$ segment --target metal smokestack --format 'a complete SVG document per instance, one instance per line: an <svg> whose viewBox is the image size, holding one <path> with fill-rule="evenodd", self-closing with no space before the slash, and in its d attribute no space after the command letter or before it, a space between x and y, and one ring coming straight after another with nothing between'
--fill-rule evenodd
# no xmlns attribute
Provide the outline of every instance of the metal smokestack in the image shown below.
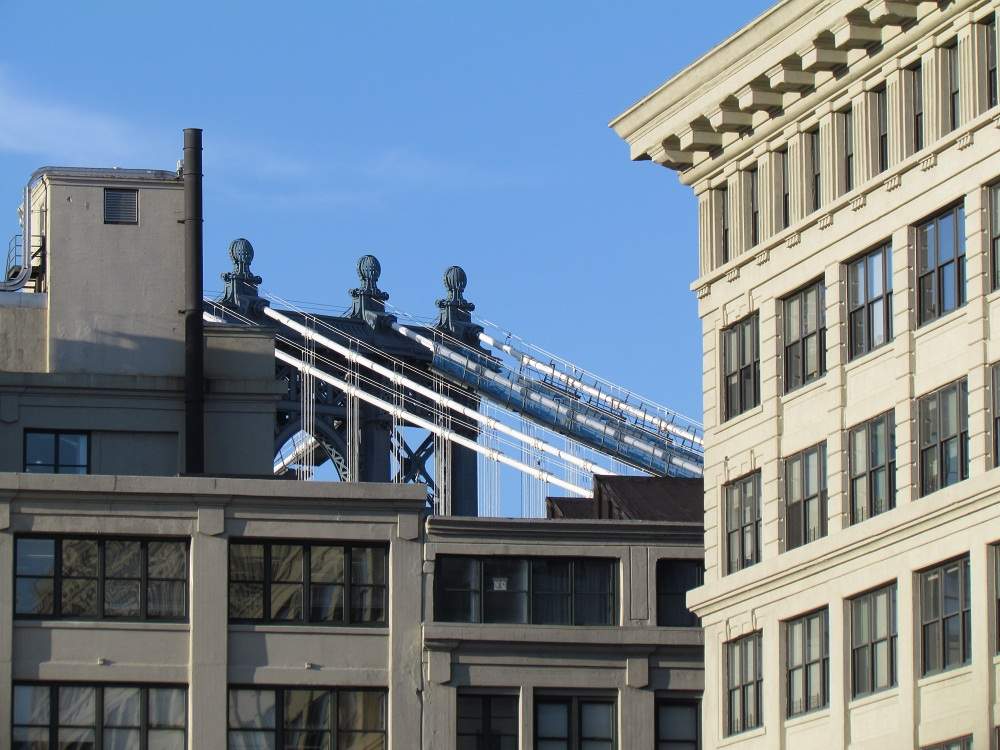
<svg viewBox="0 0 1000 750"><path fill-rule="evenodd" d="M203 284L202 129L189 128L184 130L183 167L185 247L185 300L184 304L185 338L185 474L203 474L205 469L204 428L204 336L202 312Z"/></svg>

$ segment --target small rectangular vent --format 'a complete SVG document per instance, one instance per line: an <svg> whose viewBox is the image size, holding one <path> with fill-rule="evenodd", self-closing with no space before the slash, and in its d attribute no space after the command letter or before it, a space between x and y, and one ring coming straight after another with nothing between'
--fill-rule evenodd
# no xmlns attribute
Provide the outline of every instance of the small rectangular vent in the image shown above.
<svg viewBox="0 0 1000 750"><path fill-rule="evenodd" d="M104 192L104 224L138 224L138 190L120 189L114 189L106 188Z"/></svg>

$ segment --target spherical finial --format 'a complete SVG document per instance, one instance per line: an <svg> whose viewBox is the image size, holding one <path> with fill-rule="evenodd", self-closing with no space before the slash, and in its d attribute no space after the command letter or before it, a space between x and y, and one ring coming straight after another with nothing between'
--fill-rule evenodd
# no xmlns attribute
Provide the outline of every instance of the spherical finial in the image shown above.
<svg viewBox="0 0 1000 750"><path fill-rule="evenodd" d="M459 266L455 265L448 268L444 275L444 284L446 289L451 293L456 293L461 296L467 285L467 276L465 271Z"/></svg>
<svg viewBox="0 0 1000 750"><path fill-rule="evenodd" d="M364 285L376 286L381 273L381 267L377 258L372 255L364 255L359 260L357 266L357 271L359 278Z"/></svg>
<svg viewBox="0 0 1000 750"><path fill-rule="evenodd" d="M234 264L242 264L249 265L252 261L254 257L254 250L250 241L244 238L239 238L231 242L229 249L229 254Z"/></svg>

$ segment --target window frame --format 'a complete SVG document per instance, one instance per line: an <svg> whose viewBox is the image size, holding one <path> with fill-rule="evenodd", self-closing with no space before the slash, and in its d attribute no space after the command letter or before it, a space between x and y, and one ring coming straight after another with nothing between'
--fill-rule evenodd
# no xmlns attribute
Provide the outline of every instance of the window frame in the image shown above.
<svg viewBox="0 0 1000 750"><path fill-rule="evenodd" d="M382 713L384 721L383 729L365 729L364 733L383 734L383 750L389 749L389 706L388 689L381 687L371 687L315 685L283 685L261 684L226 683L226 732L228 749L230 735L235 732L270 733L274 738L274 748L286 748L286 735L294 732L323 731L328 733L334 747L339 746L339 736L341 732L354 732L358 730L345 730L340 727L339 720L340 697L344 693L379 693L383 698ZM312 728L300 729L285 726L285 696L286 692L326 692L332 697L328 728L324 730ZM273 692L275 700L274 717L274 728L266 728L233 727L231 723L230 710L230 699L232 691Z"/></svg>
<svg viewBox="0 0 1000 750"><path fill-rule="evenodd" d="M886 85L882 84L873 90L875 116L876 154L875 165L876 169L875 174L881 174L889 169L889 151L888 102Z"/></svg>
<svg viewBox="0 0 1000 750"><path fill-rule="evenodd" d="M919 589L919 625L920 677L926 677L960 668L971 663L972 659L971 623L970 556L966 554L918 571L917 582ZM944 613L945 593L944 577L948 568L955 564L959 565L959 577L958 590L959 600L957 612L949 614ZM945 622L949 619L956 617L959 623L959 638L962 657L958 663L947 664L947 643ZM926 579L933 574L940 576L935 605L937 612L937 616L929 616L926 611ZM928 651L927 634L929 626L934 626L938 629L940 650L936 655L940 660L940 664L928 665Z"/></svg>
<svg viewBox="0 0 1000 750"><path fill-rule="evenodd" d="M722 329L720 333L721 344L720 349L722 387L723 422L728 421L759 406L761 401L760 388L760 350L759 313L755 312ZM736 377L737 392L739 402L734 409L730 399L728 382L732 376ZM736 340L735 369L731 369L728 354L732 337ZM745 329L752 329L751 341L754 351L750 356L745 351ZM744 403L744 383L748 383L753 392L752 403Z"/></svg>
<svg viewBox="0 0 1000 750"><path fill-rule="evenodd" d="M958 37L956 37L942 48L946 59L944 69L947 77L945 113L947 117L947 126L944 133L952 132L961 126L961 78Z"/></svg>
<svg viewBox="0 0 1000 750"><path fill-rule="evenodd" d="M390 544L383 542L362 542L335 540L311 540L244 537L230 537L227 546L227 593L234 582L232 578L232 547L237 546L264 546L263 564L263 581L238 580L237 583L259 583L263 584L262 599L264 616L260 618L240 618L232 616L231 600L227 609L227 619L230 624L256 624L339 628L343 627L388 628L390 612ZM302 585L301 617L296 619L275 619L271 613L271 590L274 583L272 571L272 550L274 546L302 547L302 573L301 584L297 581L291 585ZM344 552L344 580L342 584L323 582L312 584L311 550L317 547L330 547L341 548ZM313 589L315 585L343 586L344 619L340 621L312 620L312 607ZM352 580L352 551L370 549L380 550L384 552L382 573L385 584L354 584ZM377 621L351 621L351 594L355 587L383 590L382 618ZM279 584L291 582L278 581Z"/></svg>
<svg viewBox="0 0 1000 750"><path fill-rule="evenodd" d="M964 377L939 387L932 391L917 398L918 440L918 461L919 497L924 497L944 488L968 479L970 471L970 459L968 425L968 379ZM956 388L956 408L958 412L957 433L943 436L941 425L942 398L952 388ZM947 446L950 440L957 440L958 450L958 478L946 484L941 480L945 477L946 453ZM936 439L932 441L925 433L926 424L924 418L925 403L929 403L933 398L935 419L934 432ZM934 455L937 474L933 477L928 477L926 456ZM928 451L937 451L933 455ZM930 479L934 480L931 487Z"/></svg>
<svg viewBox="0 0 1000 750"><path fill-rule="evenodd" d="M58 729L62 726L59 722L58 696L60 688L90 688L94 690L94 748L103 748L104 733L110 729L138 729L140 736L140 746L135 750L146 750L150 730L184 731L184 749L189 746L188 720L190 711L190 688L189 684L156 682L144 683L115 681L109 682L77 681L14 680L11 686L11 705L13 709L15 688L24 687L48 688L49 694L48 747L58 748ZM118 688L138 689L140 694L139 727L125 727L107 726L104 709L105 690ZM149 710L150 690L184 690L184 728L170 726L154 726L150 724ZM13 712L8 736L13 747L15 729L20 728L41 728L43 725L15 725Z"/></svg>
<svg viewBox="0 0 1000 750"><path fill-rule="evenodd" d="M826 287L824 278L819 278L781 298L781 303L783 370L783 393L788 394L824 377L827 371L826 364L826 348L825 301ZM807 330L808 313L807 302L811 292L816 292L815 326L813 330ZM816 371L810 375L807 353L810 339L815 339L816 353ZM793 302L797 307L797 319L794 324L797 334L794 338L790 332L791 320L793 316L789 309ZM795 351L799 353L796 361Z"/></svg>
<svg viewBox="0 0 1000 750"><path fill-rule="evenodd" d="M913 129L912 154L923 150L925 141L924 124L924 107L923 96L924 92L922 63L918 61L908 69L910 76L910 80L912 99L912 125Z"/></svg>
<svg viewBox="0 0 1000 750"><path fill-rule="evenodd" d="M758 631L725 642L726 688L726 711L725 736L730 737L762 727L764 722L763 707L762 631ZM752 649L755 674L748 676L743 674L747 665L746 649ZM755 723L751 724L746 723L748 701L753 699ZM738 696L740 710L739 723L733 713L734 701ZM733 664L738 662L740 674L734 681Z"/></svg>
<svg viewBox="0 0 1000 750"><path fill-rule="evenodd" d="M726 483L723 487L725 517L726 576L760 563L762 558L761 541L762 508L761 493L761 471L758 470ZM738 518L733 519L731 513L730 492L739 493L740 514ZM739 541L740 565L733 567L733 547L734 533ZM747 505L751 499L754 503L753 520L747 524L748 510ZM753 542L751 555L747 555L747 531L752 533ZM753 487L752 498L747 495L746 488L749 484Z"/></svg>
<svg viewBox="0 0 1000 750"><path fill-rule="evenodd" d="M995 291L1000 288L1000 182L994 182L987 186L988 221L990 249L991 281L991 290Z"/></svg>
<svg viewBox="0 0 1000 750"><path fill-rule="evenodd" d="M540 740L563 738L539 738L539 709L544 704L568 706L567 723L568 737L564 739L569 750L579 750L585 741L606 741L606 738L584 738L582 731L583 715L582 706L587 705L610 705L612 718L611 727L612 731L611 746L612 750L619 750L620 732L618 725L617 697L594 694L560 694L536 693L533 698L533 726L532 735L533 747L537 747Z"/></svg>
<svg viewBox="0 0 1000 750"><path fill-rule="evenodd" d="M818 211L823 206L822 193L822 158L820 136L820 130L818 126L806 133L809 141L810 191L810 213Z"/></svg>
<svg viewBox="0 0 1000 750"><path fill-rule="evenodd" d="M103 220L104 225L115 226L138 226L140 222L140 201L139 196L140 190L137 188L105 187L103 191ZM112 193L130 193L135 195L135 220L108 220L108 196Z"/></svg>
<svg viewBox="0 0 1000 750"><path fill-rule="evenodd" d="M780 166L778 173L780 184L780 198L781 196L779 221L781 230L787 229L790 225L791 221L790 204L789 179L789 156L787 147L777 150L775 153L780 162Z"/></svg>
<svg viewBox="0 0 1000 750"><path fill-rule="evenodd" d="M665 739L660 736L661 727L660 714L660 707L676 706L694 709L695 723L695 739L693 740L695 748L701 748L702 741L701 712L701 705L699 699L692 697L657 696L654 702L654 743L656 750L667 750L678 743L690 743L692 740Z"/></svg>
<svg viewBox="0 0 1000 750"><path fill-rule="evenodd" d="M917 328L921 327L962 308L967 302L967 284L964 201L958 201L914 225L916 236L915 292L917 299ZM953 247L951 257L941 259L941 224L946 217L950 217ZM946 310L944 295L947 277L947 269L954 265L954 305ZM925 304L925 280L930 282L927 291L933 299L933 310L927 310ZM933 263L928 264L924 253L932 253L934 257ZM932 241L934 246L933 251L929 248Z"/></svg>
<svg viewBox="0 0 1000 750"><path fill-rule="evenodd" d="M992 421L993 434L992 436L993 458L993 468L1000 468L1000 361L990 366ZM998 625L998 631L1000 631L1000 625Z"/></svg>
<svg viewBox="0 0 1000 750"><path fill-rule="evenodd" d="M61 436L71 436L84 437L86 446L86 464L82 466L84 475L90 475L92 464L92 443L90 431L79 430L24 428L22 435L22 473L58 474L81 475L80 472L68 472L60 471L60 468L81 468L80 464L62 464L59 459L59 446ZM54 443L53 450L53 464L38 464L28 465L28 441L30 435L51 435ZM31 471L28 466L51 467L53 471Z"/></svg>
<svg viewBox="0 0 1000 750"><path fill-rule="evenodd" d="M886 242L856 257L845 263L847 276L848 360L853 361L893 342L893 319L892 252L891 242ZM877 255L882 280L881 291L872 289L872 265ZM882 343L873 344L877 309L881 306L881 321ZM863 288L858 298L854 298L854 281L859 267ZM858 318L861 322L859 342L855 322Z"/></svg>
<svg viewBox="0 0 1000 750"><path fill-rule="evenodd" d="M784 622L785 646L785 673L786 717L790 718L807 714L829 707L830 701L830 674L829 613L828 608L822 608ZM811 685L810 668L819 665L821 683L820 702L812 706L810 699L810 689ZM818 659L810 659L810 622L819 621L821 646ZM805 705L797 711L792 702L792 684L796 673L801 673ZM792 629L801 625L802 631L800 661L793 663L792 645Z"/></svg>
<svg viewBox="0 0 1000 750"><path fill-rule="evenodd" d="M704 559L665 557L656 560L656 623L658 627L692 627L701 628L700 618L688 609L684 600L687 592L704 584ZM681 591L671 590L665 591L665 581L668 565L676 565L693 569L695 582L694 586ZM677 596L681 596L681 608L667 606L667 602L674 601ZM677 622L668 622L671 610L677 612Z"/></svg>
<svg viewBox="0 0 1000 750"><path fill-rule="evenodd" d="M842 166L844 171L844 193L851 192L855 186L854 171L854 116L853 107L849 106L838 113L841 119L843 145L843 162Z"/></svg>
<svg viewBox="0 0 1000 750"><path fill-rule="evenodd" d="M894 689L898 683L898 586L896 580L861 593L850 598L850 644L851 700ZM878 687L875 680L876 648L881 643L885 643L891 678L886 686ZM879 594L887 594L889 619L888 619L885 638L876 638L877 624L875 601ZM869 637L862 642L855 628L855 607L861 606L863 602L867 608L867 626ZM857 672L858 653L865 650L865 661L870 684L859 688L859 676Z"/></svg>
<svg viewBox="0 0 1000 750"><path fill-rule="evenodd" d="M729 262L732 258L730 236L729 197L727 187L718 188L720 199L720 222L721 236L720 240L721 248L721 263L724 264Z"/></svg>
<svg viewBox="0 0 1000 750"><path fill-rule="evenodd" d="M896 463L895 458L895 420L894 409L891 409L848 429L848 481L850 516L850 524L855 525L895 508L896 483L895 478ZM880 470L885 472L886 506L883 510L875 510L872 489L875 485L874 478ZM872 446L874 429L881 423L884 431L884 443L882 447L884 462L878 465L872 466ZM861 479L865 479L866 495L866 507L864 517L858 517L857 510L856 482ZM855 465L855 447L856 435L863 430L865 435L865 465L861 467Z"/></svg>
<svg viewBox="0 0 1000 750"><path fill-rule="evenodd" d="M621 625L619 582L621 559L611 557L549 556L488 555L449 554L436 555L435 562L434 603L434 622L455 622L469 624L506 624L523 626L556 625L560 627L617 627ZM526 599L526 622L502 622L486 619L485 596L486 590L486 562L499 560L510 561L524 561L527 569L527 589L523 593ZM477 620L442 620L443 610L439 608L449 593L461 590L445 588L439 565L442 559L473 561L478 563L478 589L470 589L479 593L480 603ZM534 562L566 563L570 565L569 578L570 590L564 594L570 601L569 623L553 623L535 622L535 594L555 593L535 591ZM609 565L611 590L608 594L596 594L610 597L609 608L612 622L601 624L577 624L577 597L595 596L594 592L577 592L577 567L578 563L604 563Z"/></svg>
<svg viewBox="0 0 1000 750"><path fill-rule="evenodd" d="M921 747L920 750L973 750L973 735L964 735L935 744Z"/></svg>
<svg viewBox="0 0 1000 750"><path fill-rule="evenodd" d="M784 548L786 552L800 547L827 536L828 532L828 502L827 461L826 440L782 458L782 473L784 480ZM817 464L817 483L816 492L807 494L805 465L807 457L815 453ZM789 480L793 465L801 467L799 481L802 497L794 500L789 499L793 483ZM819 535L809 539L809 505L815 498ZM793 513L801 520L800 536L794 538L799 540L797 544L792 544ZM795 506L801 506L800 510L794 511Z"/></svg>
<svg viewBox="0 0 1000 750"><path fill-rule="evenodd" d="M14 542L14 564L12 574L14 585L14 619L30 621L47 620L176 623L187 623L190 617L191 571L191 546L189 537L165 536L126 536L71 534L31 534L16 534ZM120 616L106 613L106 583L109 579L105 565L106 547L108 542L140 543L140 549L140 614L136 616ZM182 617L161 617L149 615L149 583L163 581L180 582L180 578L158 578L149 576L149 547L151 543L183 544L185 552L184 613ZM54 544L52 576L17 574L17 545L23 540L52 540ZM17 580L28 579L52 579L53 613L26 613L17 611ZM93 576L67 576L63 571L63 554L62 543L67 540L97 542L97 566ZM63 580L96 580L96 593L97 615L82 615L62 612L62 596ZM114 577L109 580L135 580Z"/></svg>
<svg viewBox="0 0 1000 750"><path fill-rule="evenodd" d="M982 22L986 37L985 43L986 69L985 83L986 87L987 109L991 109L998 104L998 70L997 20L995 12Z"/></svg>
<svg viewBox="0 0 1000 750"><path fill-rule="evenodd" d="M493 747L500 747L502 739L513 738L516 746L519 736L519 727L520 701L518 693L486 692L459 690L456 696L455 725L456 745L460 745L460 739L468 737L472 737L477 746L487 750ZM493 700L508 700L513 702L514 708L514 734L497 733L492 727L492 721L493 715L492 706ZM462 717L461 707L463 700L478 700L480 704L481 731L475 733L461 732L461 726Z"/></svg>

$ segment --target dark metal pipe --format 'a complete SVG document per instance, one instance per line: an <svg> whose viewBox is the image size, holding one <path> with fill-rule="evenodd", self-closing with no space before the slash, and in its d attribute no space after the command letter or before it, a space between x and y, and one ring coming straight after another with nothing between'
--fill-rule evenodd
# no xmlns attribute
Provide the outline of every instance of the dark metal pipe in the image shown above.
<svg viewBox="0 0 1000 750"><path fill-rule="evenodd" d="M189 128L184 130L183 167L185 247L185 298L184 307L185 329L185 474L203 474L205 469L204 446L204 336L202 310L203 286L203 214L202 191L202 129Z"/></svg>

